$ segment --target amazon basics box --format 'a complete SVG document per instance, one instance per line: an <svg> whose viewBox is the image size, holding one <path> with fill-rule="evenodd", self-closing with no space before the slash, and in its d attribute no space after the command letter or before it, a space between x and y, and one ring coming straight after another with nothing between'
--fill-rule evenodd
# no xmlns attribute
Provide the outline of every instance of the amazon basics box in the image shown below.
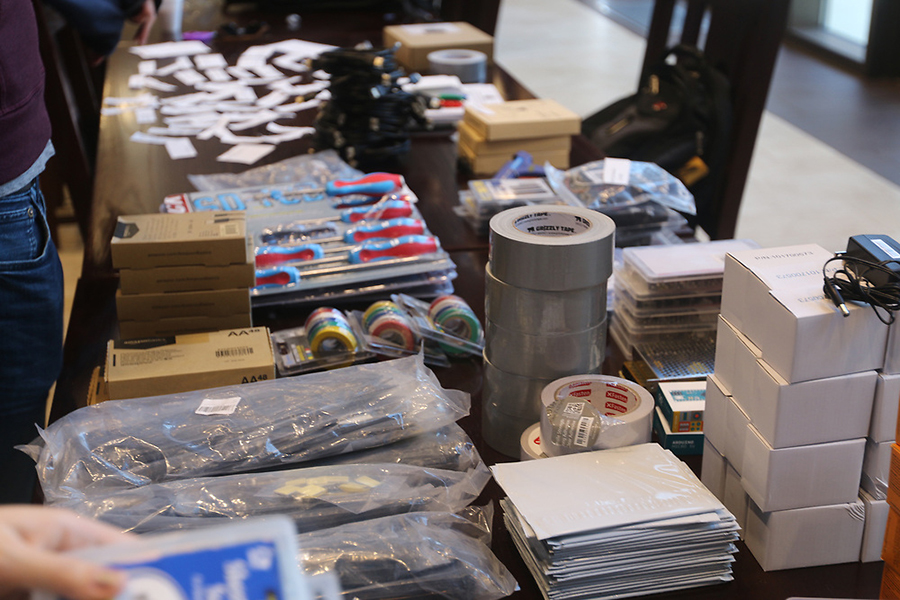
<svg viewBox="0 0 900 600"><path fill-rule="evenodd" d="M268 328L239 329L129 341L111 340L108 344L105 375L108 396L111 400L162 395L271 379L275 377L274 358Z"/></svg>
<svg viewBox="0 0 900 600"><path fill-rule="evenodd" d="M155 214L120 216L111 242L111 253L114 269L145 269L155 267L198 265L224 265L253 263L252 244L247 235L245 212L214 212L210 211L181 214Z"/></svg>
<svg viewBox="0 0 900 600"><path fill-rule="evenodd" d="M726 254L721 315L758 347L765 362L788 383L881 369L884 361L888 330L869 306L847 303L851 315L845 318L825 296L823 290L823 264L834 255L816 244L740 251Z"/></svg>

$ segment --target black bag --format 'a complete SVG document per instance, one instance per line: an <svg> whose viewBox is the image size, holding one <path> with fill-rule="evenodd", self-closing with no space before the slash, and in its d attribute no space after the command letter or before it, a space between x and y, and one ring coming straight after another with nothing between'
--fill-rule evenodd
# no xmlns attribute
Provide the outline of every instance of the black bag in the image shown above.
<svg viewBox="0 0 900 600"><path fill-rule="evenodd" d="M732 118L732 103L728 79L707 61L702 52L692 46L680 45L668 50L664 59L651 67L636 94L619 100L584 120L581 132L607 156L655 163L683 181L695 198L700 224L704 221L703 216L710 213L714 182L722 171L728 150ZM695 225L698 219L689 218Z"/></svg>

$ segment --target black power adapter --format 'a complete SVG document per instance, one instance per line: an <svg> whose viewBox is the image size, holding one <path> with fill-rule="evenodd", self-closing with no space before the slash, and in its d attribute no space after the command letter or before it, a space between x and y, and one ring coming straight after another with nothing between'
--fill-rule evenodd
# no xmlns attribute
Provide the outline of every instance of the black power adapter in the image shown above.
<svg viewBox="0 0 900 600"><path fill-rule="evenodd" d="M850 315L845 303L849 300L870 304L882 322L890 324L895 320L894 311L900 309L900 244L887 235L857 235L849 238L846 251L827 261L823 268L825 293L841 311L845 317ZM831 262L840 260L844 264L832 276L828 276L825 269Z"/></svg>

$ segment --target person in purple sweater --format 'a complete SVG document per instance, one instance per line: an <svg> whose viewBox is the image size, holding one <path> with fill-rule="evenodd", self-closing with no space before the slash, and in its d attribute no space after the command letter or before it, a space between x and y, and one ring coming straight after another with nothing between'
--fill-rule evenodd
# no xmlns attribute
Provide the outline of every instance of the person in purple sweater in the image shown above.
<svg viewBox="0 0 900 600"><path fill-rule="evenodd" d="M29 443L39 434L35 426L44 424L47 396L62 366L63 308L63 274L57 251L50 234L45 203L38 179L53 154L50 122L44 99L44 70L39 50L38 31L32 0L0 0L0 503L31 502L36 476L33 461L14 446ZM155 17L155 0L49 0L80 31L86 42L98 53L108 54L116 47L126 17L139 23L137 43L144 42Z"/></svg>

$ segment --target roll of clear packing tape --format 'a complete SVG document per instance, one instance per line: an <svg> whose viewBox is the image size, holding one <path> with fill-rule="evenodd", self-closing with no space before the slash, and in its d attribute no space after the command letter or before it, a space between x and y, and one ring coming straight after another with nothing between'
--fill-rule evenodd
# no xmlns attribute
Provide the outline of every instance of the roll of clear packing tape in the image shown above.
<svg viewBox="0 0 900 600"><path fill-rule="evenodd" d="M482 432L485 442L494 449L510 457L519 457L519 439L524 430L540 419L542 390L555 379L551 378L535 378L516 375L499 370L487 360L484 360L482 421Z"/></svg>
<svg viewBox="0 0 900 600"><path fill-rule="evenodd" d="M608 216L585 208L566 206L554 206L543 208L523 206L505 210L493 216L490 221L489 266L494 277L510 286L535 290L565 291L597 286L604 286L612 273L615 224Z"/></svg>
<svg viewBox="0 0 900 600"><path fill-rule="evenodd" d="M599 373L605 356L607 331L607 323L606 318L599 324L587 330L563 334L547 335L535 335L501 327L488 318L485 324L485 343L484 356L497 368L508 373L524 376L555 379L577 373Z"/></svg>
<svg viewBox="0 0 900 600"><path fill-rule="evenodd" d="M487 78L487 70L488 58L486 54L479 51L467 49L445 49L431 52L427 55L429 66L429 72L434 75L439 74L457 76L462 83L484 83Z"/></svg>
<svg viewBox="0 0 900 600"><path fill-rule="evenodd" d="M540 418L542 447L545 454L552 456L594 450L614 448L650 442L654 401L652 395L644 388L633 382L613 376L588 374L562 378L547 385L541 392L542 409Z"/></svg>
<svg viewBox="0 0 900 600"><path fill-rule="evenodd" d="M584 288L562 291L533 290L511 286L497 279L488 265L485 270L485 316L499 326L510 329L541 334L557 334L583 331L599 325L607 316L607 290L605 285L597 285Z"/></svg>
<svg viewBox="0 0 900 600"><path fill-rule="evenodd" d="M548 457L543 451L541 444L541 440L540 423L538 422L527 428L523 433L520 439L520 460L534 460L544 458Z"/></svg>

